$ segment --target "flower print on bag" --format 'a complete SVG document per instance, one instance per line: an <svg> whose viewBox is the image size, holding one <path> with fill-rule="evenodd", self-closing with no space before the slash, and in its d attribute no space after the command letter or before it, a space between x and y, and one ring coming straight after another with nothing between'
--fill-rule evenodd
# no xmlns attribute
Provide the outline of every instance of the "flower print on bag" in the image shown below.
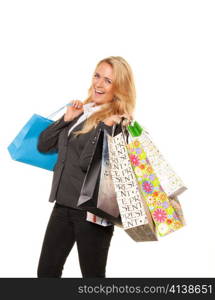
<svg viewBox="0 0 215 300"><path fill-rule="evenodd" d="M138 157L136 155L132 154L130 156L131 161L133 165L138 166L140 162Z"/></svg>
<svg viewBox="0 0 215 300"><path fill-rule="evenodd" d="M143 170L145 169L145 165L144 164L140 164L139 167L142 171Z"/></svg>
<svg viewBox="0 0 215 300"><path fill-rule="evenodd" d="M162 206L162 202L159 200L156 201L156 206Z"/></svg>
<svg viewBox="0 0 215 300"><path fill-rule="evenodd" d="M167 200L167 195L163 192L161 192L159 198L162 202L163 201Z"/></svg>
<svg viewBox="0 0 215 300"><path fill-rule="evenodd" d="M159 208L157 209L153 212L153 216L156 222L162 223L166 220L167 216L166 212L164 211L166 210L160 209Z"/></svg>
<svg viewBox="0 0 215 300"><path fill-rule="evenodd" d="M135 169L134 170L137 176L142 176L142 171L139 167L135 167Z"/></svg>
<svg viewBox="0 0 215 300"><path fill-rule="evenodd" d="M155 200L154 197L150 196L147 197L147 201L149 204L153 204Z"/></svg>
<svg viewBox="0 0 215 300"><path fill-rule="evenodd" d="M168 208L169 207L169 203L166 201L165 200L162 204L163 209L164 208Z"/></svg>
<svg viewBox="0 0 215 300"><path fill-rule="evenodd" d="M155 174L150 174L149 177L150 180L153 181L155 180Z"/></svg>
<svg viewBox="0 0 215 300"><path fill-rule="evenodd" d="M152 181L153 185L158 188L159 188L160 191L160 183L158 179L156 178L155 177ZM151 177L153 175L150 175L150 179Z"/></svg>
<svg viewBox="0 0 215 300"><path fill-rule="evenodd" d="M136 140L136 141L133 142L133 144L135 148L139 148L141 146L140 142Z"/></svg>
<svg viewBox="0 0 215 300"><path fill-rule="evenodd" d="M157 191L153 192L153 196L156 197L160 196L159 195L159 193L160 192Z"/></svg>
<svg viewBox="0 0 215 300"><path fill-rule="evenodd" d="M144 181L143 181L142 185L143 189L147 194L151 194L153 191L153 185L149 182L151 181L146 181L148 180Z"/></svg>
<svg viewBox="0 0 215 300"><path fill-rule="evenodd" d="M142 153L140 154L139 155L140 160L143 160L145 164L146 162L146 156L144 152L140 152Z"/></svg>
<svg viewBox="0 0 215 300"><path fill-rule="evenodd" d="M147 169L146 169L148 174L154 173L153 172L153 170L151 166L148 166Z"/></svg>
<svg viewBox="0 0 215 300"><path fill-rule="evenodd" d="M142 149L140 148L136 148L136 152L135 150L136 154L140 155L142 153Z"/></svg>
<svg viewBox="0 0 215 300"><path fill-rule="evenodd" d="M166 210L167 214L169 215L173 215L174 211L174 210L170 205Z"/></svg>
<svg viewBox="0 0 215 300"><path fill-rule="evenodd" d="M173 222L173 220L171 219L167 219L166 222L168 224L172 224Z"/></svg>

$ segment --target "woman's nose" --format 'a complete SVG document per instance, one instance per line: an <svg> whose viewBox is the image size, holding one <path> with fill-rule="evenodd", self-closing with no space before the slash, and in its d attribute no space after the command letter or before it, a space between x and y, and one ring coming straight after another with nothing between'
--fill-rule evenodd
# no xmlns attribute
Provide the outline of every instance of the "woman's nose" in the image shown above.
<svg viewBox="0 0 215 300"><path fill-rule="evenodd" d="M104 80L102 78L98 78L96 82L96 87L103 87L104 85Z"/></svg>

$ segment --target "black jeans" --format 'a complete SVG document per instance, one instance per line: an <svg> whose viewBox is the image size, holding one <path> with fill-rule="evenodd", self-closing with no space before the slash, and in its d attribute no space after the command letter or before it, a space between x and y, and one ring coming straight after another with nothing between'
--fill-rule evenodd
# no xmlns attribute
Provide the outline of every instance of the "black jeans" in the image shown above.
<svg viewBox="0 0 215 300"><path fill-rule="evenodd" d="M109 248L114 229L114 225L105 227L88 221L86 221L86 211L71 208L55 203L54 207L49 220L46 231L42 247L37 272L37 277L61 277L63 269L66 259L75 243L77 243L79 262L83 278L88 277L106 277L105 273L106 271L106 266Z"/></svg>

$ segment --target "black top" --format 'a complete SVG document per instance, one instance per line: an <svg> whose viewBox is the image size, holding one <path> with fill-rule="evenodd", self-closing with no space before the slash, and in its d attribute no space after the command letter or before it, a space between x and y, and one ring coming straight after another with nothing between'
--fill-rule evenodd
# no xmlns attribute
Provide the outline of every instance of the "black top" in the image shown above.
<svg viewBox="0 0 215 300"><path fill-rule="evenodd" d="M72 132L82 129L85 121L82 122L73 129L68 136L68 131L76 122L83 113L72 121L64 121L64 115L58 120L53 123L40 134L38 144L38 151L45 153L49 153L58 152L58 159L54 168L54 172L51 191L49 201L52 202L56 201L58 203L69 207L78 208L77 205L82 185L92 156L95 150L97 138L98 138L100 130L106 130L110 135L112 132L113 126L108 126L100 121L96 128L85 134L81 134L76 137ZM121 126L116 124L115 135L121 132Z"/></svg>

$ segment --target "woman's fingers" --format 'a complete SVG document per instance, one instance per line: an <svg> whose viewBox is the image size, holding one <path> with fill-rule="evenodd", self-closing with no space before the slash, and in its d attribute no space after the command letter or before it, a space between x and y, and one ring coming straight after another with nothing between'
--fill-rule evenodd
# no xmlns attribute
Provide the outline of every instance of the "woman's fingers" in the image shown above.
<svg viewBox="0 0 215 300"><path fill-rule="evenodd" d="M132 116L128 115L130 114L125 113L125 114L119 116L120 118L118 123L117 121L118 125L121 121L123 117L125 119L122 121L122 125L125 126L129 125L130 121L133 119Z"/></svg>
<svg viewBox="0 0 215 300"><path fill-rule="evenodd" d="M78 109L81 108L82 108L83 104L80 100L73 100L70 102L70 106L71 106Z"/></svg>
<svg viewBox="0 0 215 300"><path fill-rule="evenodd" d="M131 120L125 119L122 121L122 125L125 126L129 125L130 121Z"/></svg>
<svg viewBox="0 0 215 300"><path fill-rule="evenodd" d="M126 126L127 125L128 125L131 119L131 118L128 114L124 114L122 115L112 115L112 117L110 117L111 121L113 121L115 123L119 124L122 120L123 116L125 118L122 123L122 124Z"/></svg>
<svg viewBox="0 0 215 300"><path fill-rule="evenodd" d="M129 125L130 121L134 118L128 114L126 113L122 115L113 115L107 118L103 121L106 125L112 126L114 124L120 124L121 120L123 126L125 126ZM124 120L122 122L122 119L124 116Z"/></svg>
<svg viewBox="0 0 215 300"><path fill-rule="evenodd" d="M123 117L128 120L129 120L129 121L133 119L132 116L126 113L120 116Z"/></svg>
<svg viewBox="0 0 215 300"><path fill-rule="evenodd" d="M119 124L121 121L121 116L117 115L114 115L113 118L115 123Z"/></svg>
<svg viewBox="0 0 215 300"><path fill-rule="evenodd" d="M78 100L75 100L74 103L74 107L77 108L81 108L82 104L82 102Z"/></svg>

